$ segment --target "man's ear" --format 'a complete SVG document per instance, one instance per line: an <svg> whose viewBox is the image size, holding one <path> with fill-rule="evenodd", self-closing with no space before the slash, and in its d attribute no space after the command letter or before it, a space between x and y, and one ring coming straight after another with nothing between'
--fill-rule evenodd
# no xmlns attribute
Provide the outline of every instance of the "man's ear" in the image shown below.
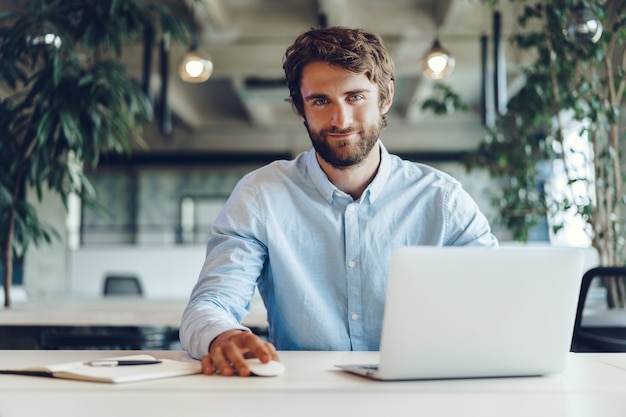
<svg viewBox="0 0 626 417"><path fill-rule="evenodd" d="M381 112L382 114L386 114L389 110L393 102L393 98L395 89L395 84L393 79L390 81L388 86L389 92L388 98L385 101L381 106Z"/></svg>

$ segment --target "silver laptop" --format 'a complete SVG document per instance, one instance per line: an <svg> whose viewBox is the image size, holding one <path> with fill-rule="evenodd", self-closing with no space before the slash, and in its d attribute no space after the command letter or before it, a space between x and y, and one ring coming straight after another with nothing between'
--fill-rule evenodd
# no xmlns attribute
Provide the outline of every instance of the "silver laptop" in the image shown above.
<svg viewBox="0 0 626 417"><path fill-rule="evenodd" d="M338 366L343 370L379 380L434 379L523 376L551 374L563 371L570 347L583 268L583 250L574 248L512 246L499 248L465 247L402 247L395 251L392 258L378 364Z"/></svg>

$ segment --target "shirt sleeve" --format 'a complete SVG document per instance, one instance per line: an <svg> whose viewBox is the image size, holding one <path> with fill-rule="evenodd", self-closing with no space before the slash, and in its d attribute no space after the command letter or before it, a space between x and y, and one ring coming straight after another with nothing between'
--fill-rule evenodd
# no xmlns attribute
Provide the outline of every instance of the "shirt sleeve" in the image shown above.
<svg viewBox="0 0 626 417"><path fill-rule="evenodd" d="M222 211L215 221L207 245L206 257L197 282L193 289L187 306L183 313L180 329L180 338L182 346L192 357L199 358L207 354L211 341L221 333L234 329L249 330L240 323L249 311L250 303L267 256L267 250L260 237L262 232L256 204L254 187L248 186L243 179L234 190Z"/></svg>
<svg viewBox="0 0 626 417"><path fill-rule="evenodd" d="M494 235L492 234L490 224L473 199L462 187L458 181L454 180L449 182L449 186L445 198L446 212L447 218L445 223L447 240L446 245L462 245L475 246L498 247L498 242Z"/></svg>

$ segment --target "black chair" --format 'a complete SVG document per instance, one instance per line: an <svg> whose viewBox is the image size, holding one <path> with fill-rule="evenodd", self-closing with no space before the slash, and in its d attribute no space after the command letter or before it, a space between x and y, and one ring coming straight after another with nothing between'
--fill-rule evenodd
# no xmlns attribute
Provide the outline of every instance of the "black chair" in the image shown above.
<svg viewBox="0 0 626 417"><path fill-rule="evenodd" d="M143 291L141 283L138 277L131 275L109 275L105 277L103 291L104 296L143 296Z"/></svg>
<svg viewBox="0 0 626 417"><path fill-rule="evenodd" d="M582 322L583 315L583 311L588 300L589 292L592 282L596 279L612 279L616 281L621 280L622 284L626 278L626 267L597 267L591 269L585 273L582 280L571 346L571 352L626 352L626 326L621 326L610 323L606 323L606 325L596 323L592 326L584 326ZM626 309L623 312L626 321Z"/></svg>

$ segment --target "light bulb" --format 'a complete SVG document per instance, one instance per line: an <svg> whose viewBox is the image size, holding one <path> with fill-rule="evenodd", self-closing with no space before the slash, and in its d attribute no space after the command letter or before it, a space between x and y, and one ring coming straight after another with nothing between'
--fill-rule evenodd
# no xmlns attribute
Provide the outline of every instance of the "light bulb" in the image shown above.
<svg viewBox="0 0 626 417"><path fill-rule="evenodd" d="M428 58L427 65L430 70L434 73L438 74L443 72L447 65L447 61L444 55L433 55Z"/></svg>
<svg viewBox="0 0 626 417"><path fill-rule="evenodd" d="M62 41L61 37L56 34L45 24L38 24L33 27L30 32L26 37L26 41L28 45L35 47L42 47L58 49L62 46Z"/></svg>
<svg viewBox="0 0 626 417"><path fill-rule="evenodd" d="M188 61L185 65L185 69L188 75L194 78L196 78L201 74L205 67L204 63L202 61L196 60L192 60L194 61Z"/></svg>
<svg viewBox="0 0 626 417"><path fill-rule="evenodd" d="M179 68L179 73L182 80L186 82L195 83L203 82L209 79L213 71L213 64L210 58L204 57L199 54L197 50L193 50L188 52L184 55Z"/></svg>
<svg viewBox="0 0 626 417"><path fill-rule="evenodd" d="M563 30L563 34L572 42L588 42L597 43L601 36L603 31L601 22L595 14L588 8L584 2L581 2L572 12L569 17L566 26Z"/></svg>
<svg viewBox="0 0 626 417"><path fill-rule="evenodd" d="M436 39L431 48L426 54L422 61L423 69L424 74L432 79L436 79L436 80L444 78L451 74L454 69L455 61L453 57L444 49L441 46L438 39Z"/></svg>

